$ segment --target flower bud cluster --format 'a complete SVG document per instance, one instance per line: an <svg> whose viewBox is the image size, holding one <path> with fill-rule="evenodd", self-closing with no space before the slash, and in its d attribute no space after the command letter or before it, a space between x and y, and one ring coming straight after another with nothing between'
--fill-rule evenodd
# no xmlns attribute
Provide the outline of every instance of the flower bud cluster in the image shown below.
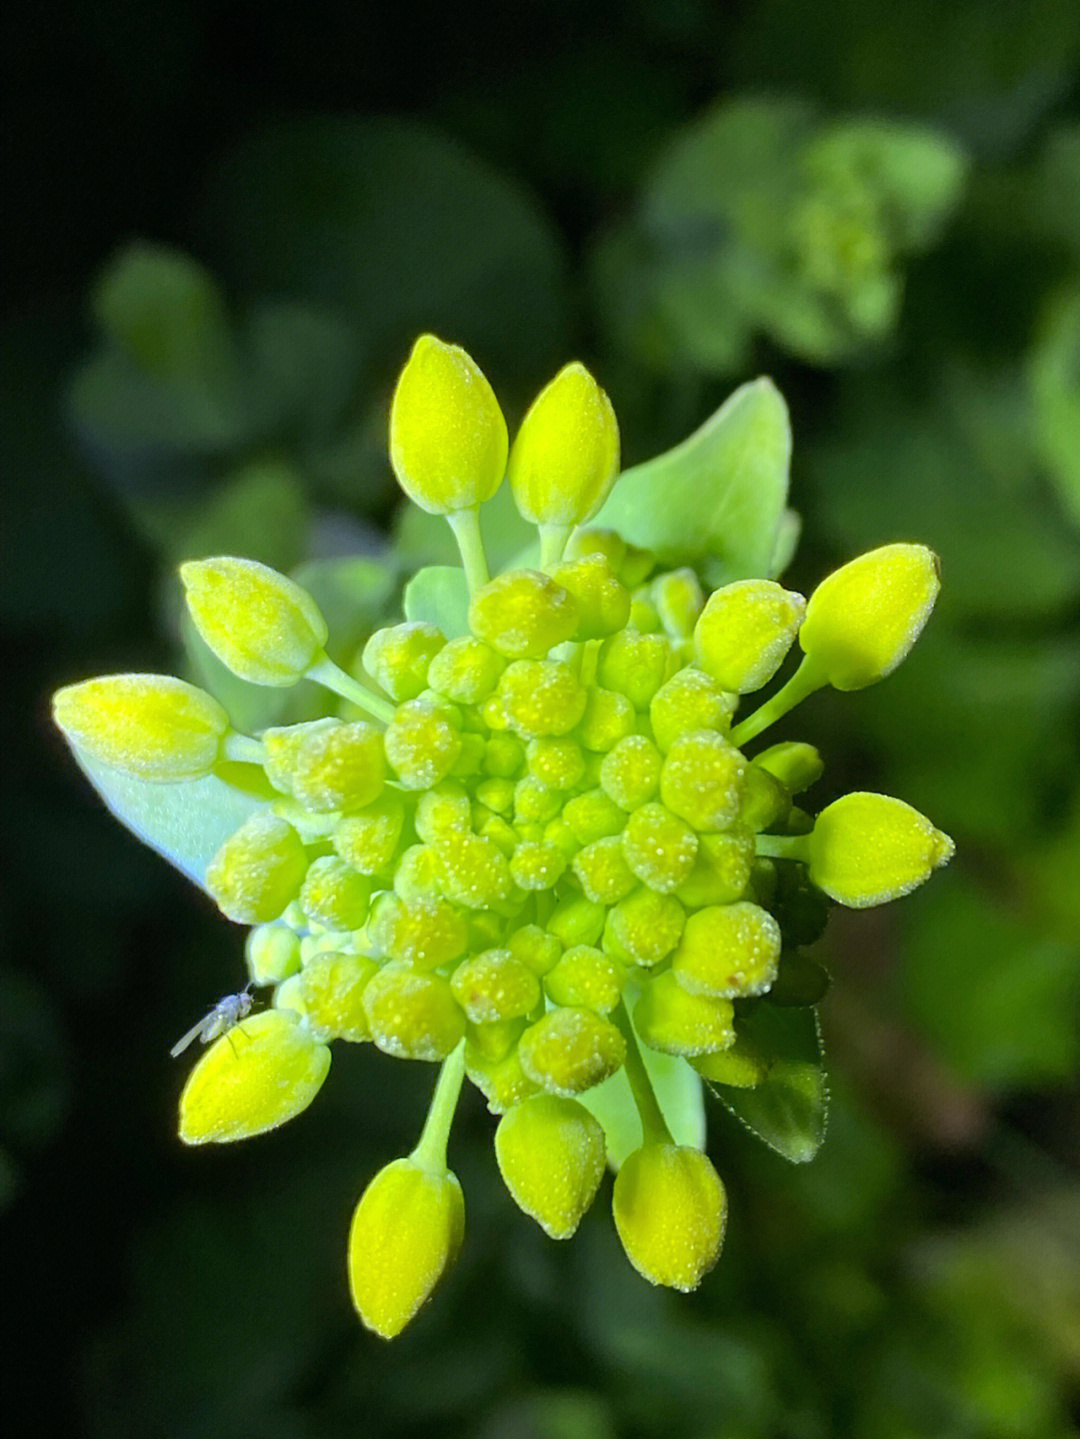
<svg viewBox="0 0 1080 1439"><path fill-rule="evenodd" d="M937 593L933 558L918 546L891 546L836 572L808 602L770 580L739 581L706 596L692 570L665 571L610 532L579 528L602 504L617 469L618 436L608 399L581 366L568 367L537 400L508 459L518 507L542 528L543 568L516 568L491 579L457 529L472 590L467 633L448 638L433 623L395 623L372 634L343 690L325 658L326 627L312 599L290 581L250 562L219 558L183 567L192 617L209 645L238 675L272 686L308 675L338 689L355 708L249 737L233 736L216 702L181 682L126 675L70 687L57 697L56 718L75 743L140 777L175 782L207 774L226 756L260 767L274 796L219 848L205 883L227 917L253 926L247 949L251 984L271 988L270 1007L210 1048L184 1090L182 1135L191 1142L235 1138L274 1126L309 1104L328 1071L331 1041L369 1042L397 1058L460 1064L498 1116L497 1160L513 1198L555 1238L570 1236L596 1193L605 1168L605 1133L581 1099L624 1067L641 1072L638 1045L687 1061L718 1082L753 1087L768 1075L743 1023L756 1004L815 1002L824 990L824 972L802 951L822 930L827 897L852 906L876 904L914 887L951 854L951 842L897 799L849 794L813 822L795 801L823 770L813 747L789 742L749 755L742 747L790 702L826 682L852 689L889 673L913 642ZM418 503L453 520L495 492L508 462L506 427L486 380L465 353L426 336L415 348L393 401L391 455L404 487ZM464 1217L457 1181L425 1152L425 1162L401 1161L374 1181L358 1208L349 1249L353 1294L363 1319L382 1334L399 1332L456 1253ZM703 1154L676 1146L654 1127L616 1180L615 1221L631 1260L652 1282L692 1289L719 1255L727 1207L721 1182ZM736 722L746 697L772 681L798 638L807 655L793 679L747 719Z"/></svg>

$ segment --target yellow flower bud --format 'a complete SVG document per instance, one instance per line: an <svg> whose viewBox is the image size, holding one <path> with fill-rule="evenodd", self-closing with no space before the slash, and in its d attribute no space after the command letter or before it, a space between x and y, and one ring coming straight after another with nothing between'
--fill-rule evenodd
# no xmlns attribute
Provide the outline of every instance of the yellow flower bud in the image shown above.
<svg viewBox="0 0 1080 1439"><path fill-rule="evenodd" d="M200 778L208 774L219 756L229 720L225 711L212 697L196 687L169 676L128 674L96 678L62 688L53 696L53 718L68 740L98 761L148 782L173 782Z"/></svg>
<svg viewBox="0 0 1080 1439"><path fill-rule="evenodd" d="M249 1137L277 1127L308 1107L326 1078L331 1058L329 1047L317 1041L308 1028L289 1012L268 1009L233 1027L207 1050L189 1077L180 1099L180 1138L187 1144L229 1141Z"/></svg>
<svg viewBox="0 0 1080 1439"><path fill-rule="evenodd" d="M308 866L308 858L298 834L288 822L272 814L260 811L249 818L219 849L206 872L206 887L226 916L240 923L254 924L277 919L289 903L296 898Z"/></svg>
<svg viewBox="0 0 1080 1439"><path fill-rule="evenodd" d="M464 1234L464 1202L460 1184L451 1171L429 1172L408 1157L393 1162L378 1173L366 1189L354 1213L349 1236L348 1261L350 1288L354 1305L364 1325L387 1340L399 1334L420 1309L457 1256Z"/></svg>
<svg viewBox="0 0 1080 1439"><path fill-rule="evenodd" d="M717 681L723 690L746 694L761 688L773 677L791 647L807 606L803 597L770 580L750 579L729 584L711 594L694 628L694 651L697 664Z"/></svg>
<svg viewBox="0 0 1080 1439"><path fill-rule="evenodd" d="M265 686L283 687L295 684L318 659L328 635L327 625L310 594L285 576L255 561L230 556L182 563L179 573L186 592L187 606L199 634L219 659L238 677Z"/></svg>
<svg viewBox="0 0 1080 1439"><path fill-rule="evenodd" d="M871 685L892 672L907 655L929 617L941 586L937 557L925 546L897 543L866 553L829 575L811 595L799 636L800 644L823 681L844 692Z"/></svg>
<svg viewBox="0 0 1080 1439"><path fill-rule="evenodd" d="M508 473L516 504L524 519L541 525L572 526L586 522L599 511L614 484L619 468L619 432L611 402L584 366L577 362L565 366L537 397L526 415L511 450Z"/></svg>
<svg viewBox="0 0 1080 1439"><path fill-rule="evenodd" d="M654 977L644 986L634 1010L635 1027L644 1043L661 1052L685 1057L727 1049L735 1040L733 1007L730 1000L686 992L671 970L665 970Z"/></svg>
<svg viewBox="0 0 1080 1439"><path fill-rule="evenodd" d="M465 350L446 344L430 334L419 337L397 384L391 407L389 434L391 464L404 492L421 508L432 514L447 514L473 507L492 497L502 481L507 462L508 438L504 417L488 382Z"/></svg>
<svg viewBox="0 0 1080 1439"><path fill-rule="evenodd" d="M548 1092L568 1097L581 1093L608 1078L621 1067L626 1053L625 1040L615 1024L590 1010L581 1008L557 1008L550 1011L524 1033L519 1045L521 1066L526 1076Z"/></svg>
<svg viewBox="0 0 1080 1439"><path fill-rule="evenodd" d="M834 900L851 908L862 908L884 903L910 892L927 879L933 870L947 863L954 853L954 842L912 807L894 797L857 791L840 798L821 812L807 841L810 879Z"/></svg>
<svg viewBox="0 0 1080 1439"><path fill-rule="evenodd" d="M495 1135L495 1150L500 1172L515 1202L554 1239L568 1239L573 1235L596 1194L606 1168L606 1143L603 1129L597 1119L577 1101L543 1093L524 1100L503 1116Z"/></svg>
<svg viewBox="0 0 1080 1439"><path fill-rule="evenodd" d="M694 1148L654 1142L646 1144L626 1158L616 1177L613 1195L613 1212L618 1235L633 1266L651 1283L689 1292L697 1287L719 1258L726 1225L727 1202L724 1186L708 1158Z"/></svg>
<svg viewBox="0 0 1080 1439"><path fill-rule="evenodd" d="M768 990L776 976L781 946L781 933L776 920L767 910L747 901L738 901L730 904L711 906L699 910L689 917L672 962L672 971L678 981L689 993L721 998L754 996Z"/></svg>

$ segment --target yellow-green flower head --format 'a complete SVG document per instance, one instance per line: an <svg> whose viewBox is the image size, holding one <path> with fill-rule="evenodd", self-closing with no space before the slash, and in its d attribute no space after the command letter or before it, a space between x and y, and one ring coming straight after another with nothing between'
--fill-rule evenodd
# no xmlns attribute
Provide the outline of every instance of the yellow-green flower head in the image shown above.
<svg viewBox="0 0 1080 1439"><path fill-rule="evenodd" d="M912 891L926 880L935 869L947 863L954 853L954 842L911 806L893 797L857 791L840 798L821 812L807 841L810 879L832 898L848 907L863 908L885 903Z"/></svg>
<svg viewBox="0 0 1080 1439"><path fill-rule="evenodd" d="M230 557L220 557L181 564L179 573L185 589L188 610L201 637L224 664L239 677L261 685L280 687L294 685L319 659L328 636L328 627L312 597L287 577L255 561Z"/></svg>
<svg viewBox="0 0 1080 1439"><path fill-rule="evenodd" d="M584 366L577 362L565 366L537 397L526 415L511 450L508 473L517 509L527 521L542 525L569 527L586 522L598 512L613 487L619 469L619 432L611 402Z"/></svg>
<svg viewBox="0 0 1080 1439"><path fill-rule="evenodd" d="M603 1129L594 1116L577 1101L543 1093L523 1100L505 1114L496 1130L495 1147L500 1172L514 1200L522 1210L536 1220L551 1238L570 1239L595 1197L606 1168L606 1143Z"/></svg>
<svg viewBox="0 0 1080 1439"><path fill-rule="evenodd" d="M402 489L421 509L434 514L449 514L476 506L492 497L503 479L507 463L508 437L504 416L485 376L465 351L426 334L417 341L399 379L391 406L389 431L390 461Z"/></svg>
<svg viewBox="0 0 1080 1439"><path fill-rule="evenodd" d="M450 1171L432 1172L409 1157L389 1163L368 1185L354 1213L349 1237L348 1262L351 1296L362 1323L386 1340L400 1333L432 1293L457 1256L464 1234L464 1199L458 1179Z"/></svg>
<svg viewBox="0 0 1080 1439"><path fill-rule="evenodd" d="M893 544L865 553L828 576L811 595L799 636L800 645L823 681L844 692L872 685L891 673L908 654L931 614L941 585L938 558L923 545Z"/></svg>
<svg viewBox="0 0 1080 1439"><path fill-rule="evenodd" d="M771 580L741 580L714 592L707 601L693 629L695 661L722 689L744 694L760 689L773 677L791 647L806 610L806 602L801 595L786 590Z"/></svg>
<svg viewBox="0 0 1080 1439"><path fill-rule="evenodd" d="M226 1032L207 1050L189 1077L180 1100L180 1137L188 1145L243 1139L276 1128L307 1108L321 1088L330 1067L330 1048L316 1040L309 1028L293 1014L274 1008L250 1017Z"/></svg>
<svg viewBox="0 0 1080 1439"><path fill-rule="evenodd" d="M620 1240L631 1263L650 1283L689 1292L697 1287L719 1258L726 1226L727 1204L725 1188L707 1156L694 1149L669 1143L647 1143L627 1158L616 1177L613 1195L613 1213Z"/></svg>
<svg viewBox="0 0 1080 1439"><path fill-rule="evenodd" d="M92 679L60 689L53 698L53 718L68 740L96 760L145 781L167 783L201 778L209 773L220 756L229 721L225 710L206 692L171 676L125 674Z"/></svg>

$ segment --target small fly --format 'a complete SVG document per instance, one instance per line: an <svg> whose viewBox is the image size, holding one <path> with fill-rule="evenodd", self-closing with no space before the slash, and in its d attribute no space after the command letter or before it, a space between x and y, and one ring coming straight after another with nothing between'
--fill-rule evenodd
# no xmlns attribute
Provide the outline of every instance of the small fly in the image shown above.
<svg viewBox="0 0 1080 1439"><path fill-rule="evenodd" d="M169 1056L176 1058L197 1039L205 1045L224 1035L241 1022L251 1010L253 998L248 987L241 991L224 997L171 1048Z"/></svg>

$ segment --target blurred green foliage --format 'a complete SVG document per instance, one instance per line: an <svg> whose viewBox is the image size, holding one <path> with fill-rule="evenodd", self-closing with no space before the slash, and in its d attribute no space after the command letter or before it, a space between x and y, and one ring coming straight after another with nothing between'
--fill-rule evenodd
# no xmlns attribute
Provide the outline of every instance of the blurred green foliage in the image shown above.
<svg viewBox="0 0 1080 1439"><path fill-rule="evenodd" d="M27 123L63 173L53 199L29 159L17 173L16 208L40 227L22 262L31 282L1 336L0 432L10 493L0 590L10 686L1 715L11 795L3 814L7 955L0 966L0 1161L5 1293L20 1293L4 1352L43 1429L108 1439L447 1434L479 1439L827 1439L1060 1439L1080 1432L1080 19L1071 0L902 0L890 5L623 0L603 22L560 0L517 13L454 9L370 17L268 10L235 47L248 69L232 78L209 15L169 0L144 8L114 1L62 30L68 65L93 60L86 129L109 139L112 164L139 157L137 120L160 151L157 187L134 199L80 135L61 157L28 91ZM185 884L111 822L48 730L45 696L59 683L106 670L174 669L176 649L242 725L281 722L280 696L225 679L179 620L173 569L182 557L226 549L294 570L317 594L345 663L419 566L448 559L447 536L421 519L395 523L383 424L392 380L417 329L432 329L471 351L518 413L563 360L581 355L613 394L631 466L686 438L738 384L767 372L793 413L793 497L804 531L786 578L804 590L856 550L894 539L926 540L942 554L945 589L929 630L899 674L865 695L814 698L793 724L825 751L834 785L898 792L956 837L959 857L935 885L891 910L835 923L820 956L835 978L822 1014L833 1093L829 1135L815 1163L792 1170L711 1105L711 1148L732 1190L732 1224L720 1268L689 1300L651 1290L626 1267L602 1212L565 1248L543 1240L500 1190L481 1104L467 1105L451 1148L469 1208L465 1255L441 1302L389 1350L359 1332L347 1302L341 1236L365 1178L412 1143L429 1077L368 1052L344 1055L307 1125L216 1155L177 1152L169 1043L241 974L236 940ZM488 517L490 550L507 560L529 541L507 511ZM675 480L653 515L680 545ZM730 565L750 563L734 521L717 538ZM772 558L789 559L796 529L789 517Z"/></svg>

